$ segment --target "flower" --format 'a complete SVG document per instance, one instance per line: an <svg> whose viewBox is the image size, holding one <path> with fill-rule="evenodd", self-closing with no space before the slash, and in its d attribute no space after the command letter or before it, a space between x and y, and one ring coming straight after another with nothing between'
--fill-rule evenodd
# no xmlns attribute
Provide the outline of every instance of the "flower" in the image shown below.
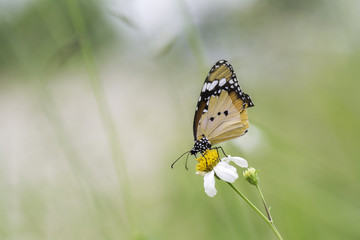
<svg viewBox="0 0 360 240"><path fill-rule="evenodd" d="M219 155L217 149L208 149L197 159L198 163L196 166L196 173L200 175L204 176L204 186L206 194L210 197L216 196L217 191L215 187L215 175L222 180L232 183L238 178L238 176L236 168L228 164L231 160L233 162L237 165L244 168L248 167L248 164L246 160L240 157L233 157L229 156L221 159L219 159Z"/></svg>
<svg viewBox="0 0 360 240"><path fill-rule="evenodd" d="M259 178L258 179L257 173L258 171L251 167L252 168L249 168L243 172L243 175L246 180L251 184L256 186L258 182Z"/></svg>

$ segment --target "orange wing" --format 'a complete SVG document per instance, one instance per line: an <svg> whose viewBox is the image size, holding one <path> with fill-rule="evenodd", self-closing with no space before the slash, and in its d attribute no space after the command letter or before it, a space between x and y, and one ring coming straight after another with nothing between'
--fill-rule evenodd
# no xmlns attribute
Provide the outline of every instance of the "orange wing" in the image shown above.
<svg viewBox="0 0 360 240"><path fill-rule="evenodd" d="M246 108L254 106L254 105L249 96L242 91L239 85L235 74L231 65L226 60L220 60L211 69L204 83L196 109L193 126L194 138L195 141L200 139L204 136L208 138L211 144L214 144L234 138L238 137L246 133L249 126Z"/></svg>

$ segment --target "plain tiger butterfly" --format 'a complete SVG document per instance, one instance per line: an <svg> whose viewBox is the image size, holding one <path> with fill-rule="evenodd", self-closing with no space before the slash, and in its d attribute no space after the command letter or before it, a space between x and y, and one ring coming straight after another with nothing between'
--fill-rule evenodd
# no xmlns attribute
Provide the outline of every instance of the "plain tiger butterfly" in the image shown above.
<svg viewBox="0 0 360 240"><path fill-rule="evenodd" d="M202 154L208 149L212 149L212 146L221 142L236 138L247 133L249 126L248 116L246 108L255 106L250 97L250 96L242 91L232 66L225 60L219 60L211 69L206 78L201 90L195 112L193 126L194 141L195 141L193 148L179 157L171 166L172 167L184 154L188 153L195 156L198 152Z"/></svg>

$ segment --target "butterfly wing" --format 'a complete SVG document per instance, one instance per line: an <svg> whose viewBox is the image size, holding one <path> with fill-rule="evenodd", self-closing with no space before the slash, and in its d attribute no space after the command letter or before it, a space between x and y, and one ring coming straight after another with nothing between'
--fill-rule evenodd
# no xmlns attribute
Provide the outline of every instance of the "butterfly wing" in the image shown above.
<svg viewBox="0 0 360 240"><path fill-rule="evenodd" d="M254 105L249 96L242 91L239 85L235 74L231 65L226 60L220 60L213 66L205 80L196 109L193 126L194 136L195 141L200 139L204 136L207 137L211 144L215 144L238 137L246 133L249 126L246 108L254 106Z"/></svg>

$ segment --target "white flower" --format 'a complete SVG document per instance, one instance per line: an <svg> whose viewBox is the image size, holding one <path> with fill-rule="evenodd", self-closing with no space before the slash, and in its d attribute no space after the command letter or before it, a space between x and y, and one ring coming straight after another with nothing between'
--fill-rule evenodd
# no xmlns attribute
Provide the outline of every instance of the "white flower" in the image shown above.
<svg viewBox="0 0 360 240"><path fill-rule="evenodd" d="M248 164L246 160L240 157L233 157L229 156L224 158L219 161L210 161L215 153L215 152L210 153L210 151L205 153L206 160L210 159L206 163L206 169L202 171L198 171L200 167L197 167L197 174L204 176L204 186L206 194L210 197L216 196L217 191L215 187L215 175L221 179L227 182L233 183L239 176L238 176L236 168L228 164L231 160L233 162L237 165L243 168L247 168ZM198 160L200 165L201 161Z"/></svg>

